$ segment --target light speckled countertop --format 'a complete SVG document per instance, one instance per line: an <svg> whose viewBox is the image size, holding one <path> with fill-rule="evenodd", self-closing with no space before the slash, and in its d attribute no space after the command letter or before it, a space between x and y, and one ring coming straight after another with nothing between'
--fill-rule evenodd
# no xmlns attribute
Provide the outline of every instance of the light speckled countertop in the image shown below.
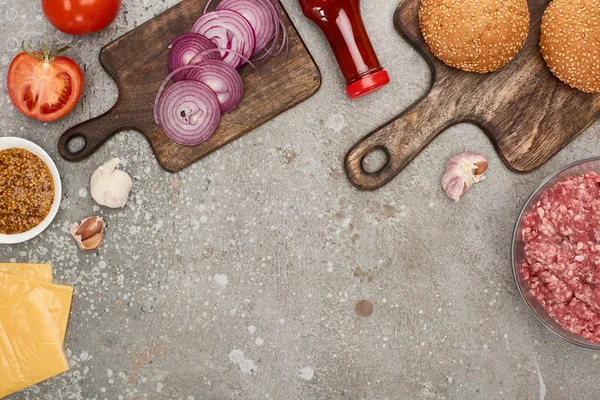
<svg viewBox="0 0 600 400"><path fill-rule="evenodd" d="M99 66L97 55L101 46L175 4L176 0L126 0L116 23L102 34L75 38L60 34L45 22L38 0L0 0L0 136L21 136L42 145L54 158L62 175L64 194L60 213L50 229L28 244L0 247L1 260L53 263L59 279L74 285L76 289L66 347L72 370L9 399L365 399L554 399L598 397L598 353L561 342L537 322L525 308L513 282L510 263L510 241L514 221L528 195L546 175L571 162L598 154L599 131L597 123L536 173L520 176L506 170L485 135L473 125L457 125L435 140L395 181L376 193L360 193L349 184L342 170L343 155L359 138L406 108L424 92L430 78L425 62L395 33L391 19L398 0L363 0L363 16L381 60L392 76L392 85L356 103L345 99L343 81L324 37L302 14L295 0L282 1L323 72L323 87L314 97L175 176L160 170L144 137L134 132L119 134L87 161L73 165L58 157L55 141L66 128L108 110L116 98L115 85ZM69 55L85 66L86 89L77 110L57 123L42 125L15 112L5 91L6 70L21 40L74 46ZM87 190L92 170L112 156L120 156L136 182L127 208L115 212L96 207ZM462 203L455 204L446 198L439 185L447 158L468 149L491 157L487 180L471 189ZM106 242L97 253L81 254L67 231L70 223L96 213L107 219ZM359 316L354 308L363 299L375 307L370 317Z"/></svg>

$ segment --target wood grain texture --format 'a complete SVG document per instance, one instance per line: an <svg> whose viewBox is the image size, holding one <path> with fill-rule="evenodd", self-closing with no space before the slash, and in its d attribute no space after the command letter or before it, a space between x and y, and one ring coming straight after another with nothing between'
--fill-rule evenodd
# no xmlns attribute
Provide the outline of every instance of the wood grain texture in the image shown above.
<svg viewBox="0 0 600 400"><path fill-rule="evenodd" d="M567 86L554 77L546 66L539 50L540 21L549 0L529 0L531 19L530 32L525 46L514 60L503 68L488 74L469 73L448 67L436 58L429 50L420 32L418 18L419 0L405 0L399 7L394 18L396 29L425 57L433 74L432 85L425 96L394 120L375 130L352 147L346 156L345 168L350 181L358 188L364 190L376 190L388 183L410 163L429 143L448 127L463 122L471 122L481 127L493 143L502 159L508 167L517 172L529 172L538 168L600 117L600 95L583 93ZM366 172L362 165L364 158L377 148L388 154L388 161L382 169L373 173Z"/></svg>
<svg viewBox="0 0 600 400"><path fill-rule="evenodd" d="M117 102L107 113L69 129L59 139L58 148L61 155L69 161L79 161L88 157L113 135L123 130L137 130L144 134L150 143L160 165L168 171L177 172L248 132L311 96L319 89L321 81L320 72L286 13L282 10L289 37L289 52L273 58L256 69L246 65L241 71L245 86L245 95L239 107L222 118L218 129L210 139L198 146L186 147L171 141L154 121L153 108L156 94L161 83L167 75L168 44L179 35L189 31L204 7L206 0L185 0L104 47L100 53L100 61L103 67L116 82L119 94ZM77 137L83 137L86 143L84 148L74 153L69 150L69 142Z"/></svg>

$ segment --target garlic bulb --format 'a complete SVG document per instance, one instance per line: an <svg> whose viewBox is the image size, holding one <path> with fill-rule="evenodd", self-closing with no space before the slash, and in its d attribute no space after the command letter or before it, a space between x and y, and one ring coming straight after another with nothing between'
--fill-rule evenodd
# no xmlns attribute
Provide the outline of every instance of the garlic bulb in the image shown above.
<svg viewBox="0 0 600 400"><path fill-rule="evenodd" d="M442 185L448 197L458 202L462 198L469 187L478 182L484 179L483 175L489 165L488 161L483 155L467 152L455 156L451 158L446 169L446 172L442 180Z"/></svg>
<svg viewBox="0 0 600 400"><path fill-rule="evenodd" d="M116 169L120 162L120 158L113 158L97 169L93 174L90 181L90 190L92 198L99 204L111 208L120 208L124 207L128 199L128 197L133 185L132 179L128 174L121 170Z"/></svg>

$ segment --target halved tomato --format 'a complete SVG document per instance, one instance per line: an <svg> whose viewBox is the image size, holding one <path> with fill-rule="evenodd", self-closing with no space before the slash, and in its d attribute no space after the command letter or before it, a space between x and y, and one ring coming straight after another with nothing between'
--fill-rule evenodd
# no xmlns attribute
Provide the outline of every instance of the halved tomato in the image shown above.
<svg viewBox="0 0 600 400"><path fill-rule="evenodd" d="M39 52L22 52L14 58L9 68L7 76L7 86L10 98L17 109L26 116L45 122L54 121L61 118L73 110L81 97L84 81L83 74L79 66L72 59L51 53L46 48Z"/></svg>

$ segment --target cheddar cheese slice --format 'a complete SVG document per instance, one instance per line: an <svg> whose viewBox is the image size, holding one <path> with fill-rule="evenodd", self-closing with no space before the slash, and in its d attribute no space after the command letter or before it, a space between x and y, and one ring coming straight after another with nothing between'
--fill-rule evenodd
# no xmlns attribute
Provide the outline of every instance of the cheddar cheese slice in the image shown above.
<svg viewBox="0 0 600 400"><path fill-rule="evenodd" d="M49 264L36 264L14 263L0 263L0 272L9 273L15 275L23 276L47 281L52 281L53 277L52 272L52 266Z"/></svg>
<svg viewBox="0 0 600 400"><path fill-rule="evenodd" d="M50 316L49 310L46 308L44 298L48 296L45 289L37 288L0 305L0 398L4 397L66 371L69 369L67 361L62 351L62 343L59 338L59 333Z"/></svg>
<svg viewBox="0 0 600 400"><path fill-rule="evenodd" d="M73 288L69 286L58 285L45 281L33 279L5 273L0 273L0 305L19 296L30 292L35 289L46 289L41 292L46 307L54 323L58 330L58 335L61 343L63 343L65 338L73 292Z"/></svg>

